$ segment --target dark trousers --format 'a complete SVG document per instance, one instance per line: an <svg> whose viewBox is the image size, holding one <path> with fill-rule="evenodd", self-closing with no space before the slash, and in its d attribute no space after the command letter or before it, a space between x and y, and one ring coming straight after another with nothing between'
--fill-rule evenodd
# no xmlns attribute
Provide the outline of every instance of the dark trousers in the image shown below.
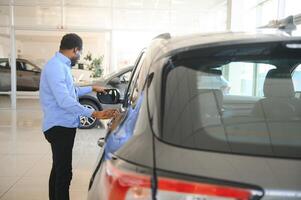
<svg viewBox="0 0 301 200"><path fill-rule="evenodd" d="M52 158L53 162L49 180L49 200L69 200L69 188L72 177L72 151L74 143L74 140L76 132L76 128L68 128L59 126L55 126L45 132L45 136L47 140L51 145L52 153Z"/></svg>

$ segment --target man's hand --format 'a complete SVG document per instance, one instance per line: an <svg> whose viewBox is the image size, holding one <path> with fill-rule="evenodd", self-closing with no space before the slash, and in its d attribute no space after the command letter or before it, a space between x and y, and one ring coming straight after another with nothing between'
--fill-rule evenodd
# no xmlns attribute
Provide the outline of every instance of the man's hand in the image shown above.
<svg viewBox="0 0 301 200"><path fill-rule="evenodd" d="M94 117L98 119L108 119L116 117L118 114L119 116L119 112L118 109L105 109L107 110L99 111L95 111L92 113L92 117Z"/></svg>
<svg viewBox="0 0 301 200"><path fill-rule="evenodd" d="M111 120L108 125L108 130L111 131L115 130L120 124L120 122L124 119L125 113L126 112L121 112Z"/></svg>
<svg viewBox="0 0 301 200"><path fill-rule="evenodd" d="M105 92L106 88L96 85L93 85L92 88L93 91L96 92L102 93L106 94L106 90Z"/></svg>

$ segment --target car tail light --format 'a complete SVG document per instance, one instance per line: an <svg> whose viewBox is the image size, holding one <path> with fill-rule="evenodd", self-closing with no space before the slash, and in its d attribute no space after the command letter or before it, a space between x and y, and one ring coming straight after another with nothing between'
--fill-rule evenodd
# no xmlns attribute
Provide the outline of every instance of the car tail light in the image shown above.
<svg viewBox="0 0 301 200"><path fill-rule="evenodd" d="M252 190L227 186L215 185L215 184L192 182L162 177L158 177L158 185L157 200L164 200L170 199L177 200L247 200L252 199ZM104 189L102 192L105 196L105 199L112 200L146 200L151 199L151 176L122 170L115 167L109 161L105 163L105 168L102 172L102 185Z"/></svg>

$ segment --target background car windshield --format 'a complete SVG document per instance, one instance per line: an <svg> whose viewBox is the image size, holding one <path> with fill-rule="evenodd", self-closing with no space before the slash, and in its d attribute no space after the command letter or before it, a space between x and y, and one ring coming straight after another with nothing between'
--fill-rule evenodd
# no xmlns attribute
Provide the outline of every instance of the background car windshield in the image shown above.
<svg viewBox="0 0 301 200"><path fill-rule="evenodd" d="M285 45L273 43L249 46L242 46L190 51L170 58L169 71L165 79L164 111L162 132L161 136L164 141L183 147L196 149L254 155L285 157L301 157L301 104L300 91L295 90L296 84L301 81L301 77L297 76L301 68L297 68L301 62L301 54L300 49L288 49ZM296 69L295 78L293 82L292 76Z"/></svg>

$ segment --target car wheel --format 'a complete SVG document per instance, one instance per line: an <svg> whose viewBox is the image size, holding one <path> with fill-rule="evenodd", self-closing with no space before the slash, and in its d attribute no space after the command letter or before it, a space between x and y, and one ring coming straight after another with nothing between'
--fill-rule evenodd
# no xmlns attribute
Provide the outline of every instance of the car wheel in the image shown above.
<svg viewBox="0 0 301 200"><path fill-rule="evenodd" d="M90 129L94 127L95 127L95 126L98 122L98 120L96 118L92 117L87 117L81 116L80 119L80 128L83 129ZM99 109L94 102L93 102L89 100L84 100L80 101L80 102L83 106L96 111L99 111Z"/></svg>

